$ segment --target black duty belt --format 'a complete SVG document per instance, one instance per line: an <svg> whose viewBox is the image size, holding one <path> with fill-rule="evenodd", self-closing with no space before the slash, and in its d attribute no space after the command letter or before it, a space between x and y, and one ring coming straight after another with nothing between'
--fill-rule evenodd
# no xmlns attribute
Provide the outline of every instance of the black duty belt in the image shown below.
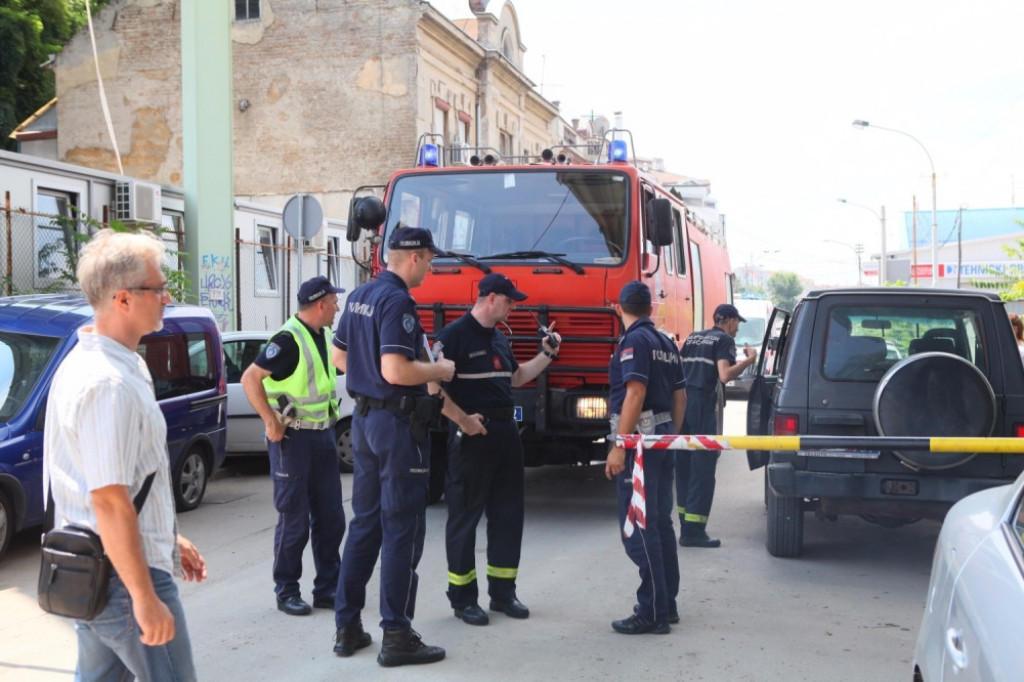
<svg viewBox="0 0 1024 682"><path fill-rule="evenodd" d="M364 405L374 409L384 409L395 412L409 414L415 411L415 402L416 398L413 396L402 396L395 400L384 400L356 394L354 396L358 409L362 410Z"/></svg>
<svg viewBox="0 0 1024 682"><path fill-rule="evenodd" d="M499 421L505 421L512 420L515 415L515 407L504 407L502 408L473 408L463 410L468 414L472 414L477 413L488 419Z"/></svg>

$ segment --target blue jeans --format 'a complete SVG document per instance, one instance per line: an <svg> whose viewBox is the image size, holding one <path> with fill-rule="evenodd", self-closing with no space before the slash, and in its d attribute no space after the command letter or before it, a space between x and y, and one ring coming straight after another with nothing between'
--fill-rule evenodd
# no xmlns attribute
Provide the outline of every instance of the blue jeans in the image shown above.
<svg viewBox="0 0 1024 682"><path fill-rule="evenodd" d="M102 612L92 621L74 621L78 640L78 662L75 681L125 681L137 679L149 682L178 681L193 681L197 679L183 610L174 578L164 571L149 568L156 593L173 614L175 623L175 638L162 646L147 646L140 641L141 631L133 616L131 599L123 583L116 574L111 575L108 603Z"/></svg>

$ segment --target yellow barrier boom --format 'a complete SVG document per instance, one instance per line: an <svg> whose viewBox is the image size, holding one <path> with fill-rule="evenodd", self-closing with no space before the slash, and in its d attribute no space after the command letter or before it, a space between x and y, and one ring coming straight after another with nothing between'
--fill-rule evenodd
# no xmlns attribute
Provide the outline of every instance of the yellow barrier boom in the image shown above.
<svg viewBox="0 0 1024 682"><path fill-rule="evenodd" d="M1024 438L990 437L907 437L827 436L754 436L696 435L649 435L631 434L616 436L616 445L632 449L642 440L644 449L809 451L832 450L840 451L859 450L877 451L886 450L946 452L999 453L1024 454Z"/></svg>

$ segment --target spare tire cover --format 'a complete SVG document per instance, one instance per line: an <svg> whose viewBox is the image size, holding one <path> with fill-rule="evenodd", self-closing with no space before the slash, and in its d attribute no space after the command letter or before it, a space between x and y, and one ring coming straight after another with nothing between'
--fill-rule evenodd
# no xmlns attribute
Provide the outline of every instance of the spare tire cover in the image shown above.
<svg viewBox="0 0 1024 682"><path fill-rule="evenodd" d="M948 353L926 352L907 357L890 368L880 381L874 395L873 414L877 431L881 436L954 437L986 437L991 435L995 421L995 396L990 384L978 368L965 359ZM965 463L977 453L942 453L923 451L893 452L903 462L916 469L945 469Z"/></svg>

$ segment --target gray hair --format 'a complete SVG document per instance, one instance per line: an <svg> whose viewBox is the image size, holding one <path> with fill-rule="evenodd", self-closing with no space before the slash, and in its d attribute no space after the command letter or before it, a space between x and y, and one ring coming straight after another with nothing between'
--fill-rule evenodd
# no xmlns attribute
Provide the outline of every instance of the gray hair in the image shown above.
<svg viewBox="0 0 1024 682"><path fill-rule="evenodd" d="M94 308L111 299L117 291L144 285L150 263L160 267L164 259L165 247L161 240L153 234L145 231L131 232L119 232L109 229L103 229L95 234L81 251L76 273L79 284L88 301Z"/></svg>

